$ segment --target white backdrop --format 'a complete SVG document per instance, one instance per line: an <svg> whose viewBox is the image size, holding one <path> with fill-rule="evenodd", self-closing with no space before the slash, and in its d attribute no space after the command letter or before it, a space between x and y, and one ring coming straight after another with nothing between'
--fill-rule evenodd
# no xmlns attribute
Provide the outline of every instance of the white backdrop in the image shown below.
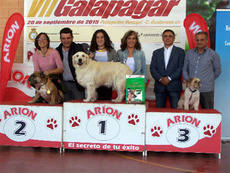
<svg viewBox="0 0 230 173"><path fill-rule="evenodd" d="M186 1L180 0L155 1L151 0L146 1L142 0L117 0L113 1L109 0L108 1L98 0L74 1L60 0L53 1L49 0L44 0L44 2L36 3L36 0L27 0L24 4L24 16L25 20L24 39L24 62L31 62L31 55L34 51L34 39L39 32L47 32L52 42L51 46L56 47L59 43L59 31L66 26L73 28L74 38L74 42L83 42L90 43L91 38L95 30L103 28L108 32L115 46L115 49L119 49L121 39L125 32L130 29L138 31L143 50L145 52L147 64L151 63L150 62L153 50L154 50L162 46L161 33L167 28L174 30L177 36L175 42L179 46L184 48L185 44L185 38L186 38L183 26L183 21L186 15Z"/></svg>

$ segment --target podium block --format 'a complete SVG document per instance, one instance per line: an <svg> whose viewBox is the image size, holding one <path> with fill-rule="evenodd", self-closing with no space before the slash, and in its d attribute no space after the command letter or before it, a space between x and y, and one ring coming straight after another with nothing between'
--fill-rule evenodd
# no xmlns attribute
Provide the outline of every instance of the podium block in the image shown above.
<svg viewBox="0 0 230 173"><path fill-rule="evenodd" d="M0 145L28 146L35 147L49 147L60 148L62 140L62 106L52 106L45 104L39 105L33 104L35 105L0 105Z"/></svg>
<svg viewBox="0 0 230 173"><path fill-rule="evenodd" d="M145 114L145 105L120 104L110 103L93 103L71 102L64 102L64 147L71 149L103 150L130 151L144 151Z"/></svg>
<svg viewBox="0 0 230 173"><path fill-rule="evenodd" d="M158 109L153 109L151 110L147 110L146 115L146 150L149 151L189 152L206 153L221 153L221 113L215 110L203 111L190 111Z"/></svg>

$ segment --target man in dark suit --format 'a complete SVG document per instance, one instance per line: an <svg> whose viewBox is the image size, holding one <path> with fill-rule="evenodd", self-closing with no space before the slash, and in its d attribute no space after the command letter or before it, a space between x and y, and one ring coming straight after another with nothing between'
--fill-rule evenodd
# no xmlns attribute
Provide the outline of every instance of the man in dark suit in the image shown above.
<svg viewBox="0 0 230 173"><path fill-rule="evenodd" d="M74 68L72 62L72 56L76 53L80 51L82 51L86 52L82 44L77 44L73 42L73 34L71 29L69 28L62 28L60 32L60 36L61 44L56 48L58 51L60 55L63 62L64 71L62 77L63 77L64 91L64 101L73 100L83 100L84 96L85 96L84 89L82 86L80 86L76 79L75 69Z"/></svg>
<svg viewBox="0 0 230 173"><path fill-rule="evenodd" d="M150 66L150 72L152 76L155 80L154 90L156 98L156 107L158 108L162 108L166 107L166 103L167 97L169 97L171 108L177 108L177 104L179 100L180 96L180 93L182 89L182 84L181 80L182 72L184 61L185 54L184 50L180 48L173 45L175 38L175 34L173 30L167 29L162 34L162 39L164 43L164 47L158 49L153 52L152 58Z"/></svg>

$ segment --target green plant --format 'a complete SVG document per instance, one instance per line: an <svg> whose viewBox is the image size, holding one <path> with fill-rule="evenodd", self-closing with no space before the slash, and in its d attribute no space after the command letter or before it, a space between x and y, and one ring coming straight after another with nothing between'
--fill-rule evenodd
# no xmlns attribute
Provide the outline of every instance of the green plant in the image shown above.
<svg viewBox="0 0 230 173"><path fill-rule="evenodd" d="M197 13L201 15L206 21L208 25L210 25L209 21L213 13L215 12L216 6L221 0L190 0L186 1L187 5L186 3L187 9L186 14L189 15L191 13Z"/></svg>

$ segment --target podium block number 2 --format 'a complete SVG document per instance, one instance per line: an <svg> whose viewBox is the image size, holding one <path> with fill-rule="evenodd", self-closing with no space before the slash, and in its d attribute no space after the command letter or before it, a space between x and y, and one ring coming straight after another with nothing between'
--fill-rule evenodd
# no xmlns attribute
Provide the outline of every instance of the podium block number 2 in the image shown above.
<svg viewBox="0 0 230 173"><path fill-rule="evenodd" d="M14 134L18 136L26 135L26 131L24 130L26 126L26 123L23 121L16 121L15 124L18 125L19 125L17 129L15 130Z"/></svg>
<svg viewBox="0 0 230 173"><path fill-rule="evenodd" d="M7 120L6 121L3 128L4 132L8 138L14 141L19 142L23 142L28 140L32 138L34 135L36 129L34 124L33 120L30 119L26 117L20 116L14 116L16 117L12 117Z"/></svg>

